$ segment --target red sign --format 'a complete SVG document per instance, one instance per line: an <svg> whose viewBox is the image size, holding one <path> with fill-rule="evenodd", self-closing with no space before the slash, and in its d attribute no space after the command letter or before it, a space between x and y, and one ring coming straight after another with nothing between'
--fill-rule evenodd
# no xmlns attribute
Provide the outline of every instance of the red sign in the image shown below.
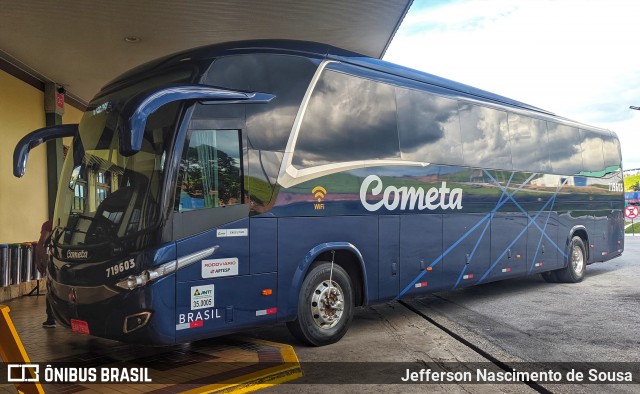
<svg viewBox="0 0 640 394"><path fill-rule="evenodd" d="M631 205L630 205L626 207L624 213L626 218L630 219L634 219L638 217L639 216L639 212L638 207Z"/></svg>
<svg viewBox="0 0 640 394"><path fill-rule="evenodd" d="M87 335L90 334L88 323L85 321L73 319L70 320L72 331L74 332Z"/></svg>
<svg viewBox="0 0 640 394"><path fill-rule="evenodd" d="M64 94L60 93L56 93L56 107L63 110L64 108Z"/></svg>

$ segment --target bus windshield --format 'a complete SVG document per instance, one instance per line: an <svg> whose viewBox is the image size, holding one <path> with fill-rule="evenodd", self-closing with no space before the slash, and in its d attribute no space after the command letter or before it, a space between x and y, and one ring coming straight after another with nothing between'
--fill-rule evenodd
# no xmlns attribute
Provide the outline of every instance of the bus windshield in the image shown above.
<svg viewBox="0 0 640 394"><path fill-rule="evenodd" d="M160 214L160 200L163 188L168 150L172 143L179 115L180 103L173 103L162 107L147 118L142 146L139 152L129 157L123 156L119 150L119 117L118 110L130 97L152 84L146 81L100 98L92 104L84 115L79 126L79 139L75 140L66 155L57 196L52 241L56 249L56 257L64 260L101 261L148 246L153 242L155 230L158 226ZM162 78L168 82L176 82L175 78Z"/></svg>

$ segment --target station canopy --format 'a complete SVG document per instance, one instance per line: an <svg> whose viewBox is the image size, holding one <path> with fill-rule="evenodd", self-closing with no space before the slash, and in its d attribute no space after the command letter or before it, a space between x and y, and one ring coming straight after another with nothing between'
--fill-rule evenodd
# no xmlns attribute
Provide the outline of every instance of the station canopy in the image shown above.
<svg viewBox="0 0 640 394"><path fill-rule="evenodd" d="M324 0L320 1L252 0L192 0L185 2L168 0L118 0L100 1L72 0L55 1L43 0L0 0L0 59L44 82L55 82L64 86L69 96L78 102L86 104L103 85L130 68L165 55L194 47L230 41L253 39L291 39L321 42L377 58L382 57L413 0Z"/></svg>

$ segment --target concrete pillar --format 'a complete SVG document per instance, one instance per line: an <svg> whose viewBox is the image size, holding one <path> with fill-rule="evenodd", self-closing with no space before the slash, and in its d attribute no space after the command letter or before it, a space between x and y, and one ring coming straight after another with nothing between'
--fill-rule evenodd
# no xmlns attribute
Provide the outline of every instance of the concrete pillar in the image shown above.
<svg viewBox="0 0 640 394"><path fill-rule="evenodd" d="M51 220L53 216L58 185L63 163L63 144L62 139L57 139L46 142L47 160L47 167L48 215ZM62 116L64 113L64 88L54 83L45 83L44 105L46 126L50 126L62 124Z"/></svg>

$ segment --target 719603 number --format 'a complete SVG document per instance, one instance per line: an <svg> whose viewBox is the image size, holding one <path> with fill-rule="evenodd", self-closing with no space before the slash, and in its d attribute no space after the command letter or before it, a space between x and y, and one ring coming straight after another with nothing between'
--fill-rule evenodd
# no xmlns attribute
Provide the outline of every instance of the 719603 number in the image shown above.
<svg viewBox="0 0 640 394"><path fill-rule="evenodd" d="M132 258L123 262L120 262L120 263L107 268L106 269L106 277L108 278L111 276L117 275L131 269L135 268L136 264L135 263L135 259Z"/></svg>

